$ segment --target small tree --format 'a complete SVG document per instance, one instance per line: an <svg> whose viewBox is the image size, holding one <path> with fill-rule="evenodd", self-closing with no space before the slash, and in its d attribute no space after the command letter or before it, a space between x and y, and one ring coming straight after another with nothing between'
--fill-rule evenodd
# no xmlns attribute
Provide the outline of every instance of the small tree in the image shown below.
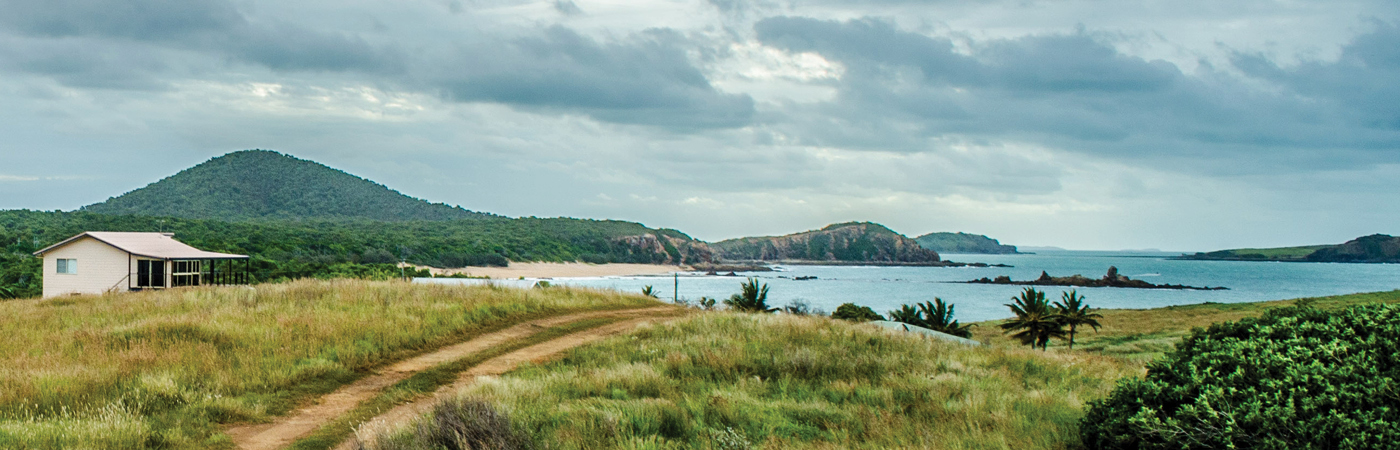
<svg viewBox="0 0 1400 450"><path fill-rule="evenodd" d="M793 315L804 316L815 314L809 303L801 299L794 299L782 308L783 312Z"/></svg>
<svg viewBox="0 0 1400 450"><path fill-rule="evenodd" d="M769 308L766 302L769 287L765 284L760 284L757 278L749 278L748 281L741 284L741 293L732 295L730 298L725 300L724 303L734 310L744 312L755 312L770 313L775 311L779 308Z"/></svg>
<svg viewBox="0 0 1400 450"><path fill-rule="evenodd" d="M1061 337L1064 333L1059 315L1055 313L1045 298L1044 293L1028 287L1017 297L1013 297L1014 304L1006 304L1016 317L1009 319L1000 325L1004 333L1016 332L1010 336L1017 339L1023 344L1029 345L1033 348L1038 346L1044 351L1052 337Z"/></svg>
<svg viewBox="0 0 1400 450"><path fill-rule="evenodd" d="M1085 297L1077 294L1075 290L1062 294L1062 301L1053 303L1055 311L1060 317L1060 322L1069 327L1068 335L1069 349L1073 348L1077 326L1091 326L1096 332L1101 325L1095 320L1104 316L1091 311L1089 305L1082 303Z"/></svg>
<svg viewBox="0 0 1400 450"><path fill-rule="evenodd" d="M653 298L659 298L652 285L645 285L641 291L642 295Z"/></svg>

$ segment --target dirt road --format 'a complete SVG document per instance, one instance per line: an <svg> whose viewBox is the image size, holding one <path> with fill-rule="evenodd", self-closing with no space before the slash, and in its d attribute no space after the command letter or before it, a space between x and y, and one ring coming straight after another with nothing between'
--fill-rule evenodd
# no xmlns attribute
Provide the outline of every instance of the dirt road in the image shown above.
<svg viewBox="0 0 1400 450"><path fill-rule="evenodd" d="M504 373L524 361L545 357L630 329L640 323L660 317L674 316L680 312L676 307L663 306L650 308L579 313L529 321L393 364L322 397L316 402L268 424L244 425L225 430L241 450L271 450L283 448L315 431L322 425L348 412L360 403L375 396L382 390L418 372L517 340L525 338L551 327L597 318L622 318L626 320L564 336L487 360L463 373L457 382L438 391L431 397L393 409L375 420L402 417L394 413L408 414L407 407L421 404L432 405L431 401L445 392L455 392L458 385L464 386L480 375Z"/></svg>

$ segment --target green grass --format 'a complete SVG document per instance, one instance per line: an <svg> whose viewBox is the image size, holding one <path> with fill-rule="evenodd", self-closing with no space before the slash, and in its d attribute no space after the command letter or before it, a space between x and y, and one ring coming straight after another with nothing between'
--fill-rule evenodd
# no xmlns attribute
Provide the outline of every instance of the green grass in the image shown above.
<svg viewBox="0 0 1400 450"><path fill-rule="evenodd" d="M360 424L390 410L400 404L417 400L435 391L442 386L455 382L460 373L490 359L510 352L576 332L601 326L627 319L614 317L589 319L549 328L526 338L506 343L455 361L449 362L417 373L389 387L373 398L359 404L351 411L320 428L311 435L295 442L290 448L298 450L316 450L333 448L348 439Z"/></svg>
<svg viewBox="0 0 1400 450"><path fill-rule="evenodd" d="M1076 339L1075 350L1125 358L1143 364L1163 355L1194 328L1205 328L1212 324L1260 316L1266 309L1292 306L1301 300L1312 300L1315 307L1326 309L1340 309L1365 303L1400 303L1400 290L1393 291L1355 294L1304 299L1228 304L1210 303L1139 310L1129 309L1103 309L1095 311L1105 316L1098 321L1103 325L1097 333L1091 329L1080 329ZM1001 334L998 321L979 322L973 329L974 339L1000 346L1018 346L1016 342ZM1054 340L1049 347L1052 352L1067 348L1065 341Z"/></svg>
<svg viewBox="0 0 1400 450"><path fill-rule="evenodd" d="M638 296L579 289L527 290L344 280L328 281L307 280L255 287L175 289L170 291L0 302L0 359L7 362L0 370L0 448L230 448L233 444L219 430L219 424L262 421L289 410L314 395L330 392L378 366L525 320L580 311L651 306L657 302Z"/></svg>
<svg viewBox="0 0 1400 450"><path fill-rule="evenodd" d="M1302 260L1309 255L1320 249L1334 247L1334 245L1314 245L1308 246L1270 248L1248 248L1221 250L1204 253L1199 253L1195 256L1204 256L1208 259L1230 259L1291 261Z"/></svg>
<svg viewBox="0 0 1400 450"><path fill-rule="evenodd" d="M1084 400L1105 396L1117 378L1138 370L1119 359L1085 354L1043 353L1015 348L973 348L831 319L759 314L711 313L642 328L631 334L572 351L559 361L524 367L506 377L482 381L462 393L464 398L483 399L511 417L518 429L529 433L536 442L558 449L626 448L671 449L766 448L910 448L999 449L1064 448L1078 439L1077 426ZM373 448L412 448L414 424L402 429L382 431Z"/></svg>

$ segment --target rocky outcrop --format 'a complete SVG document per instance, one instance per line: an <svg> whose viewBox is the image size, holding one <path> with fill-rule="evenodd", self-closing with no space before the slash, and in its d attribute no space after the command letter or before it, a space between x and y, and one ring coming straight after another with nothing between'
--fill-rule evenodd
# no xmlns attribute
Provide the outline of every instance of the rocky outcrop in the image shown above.
<svg viewBox="0 0 1400 450"><path fill-rule="evenodd" d="M1013 281L1007 276L999 276L994 279L982 278L965 282L975 284L995 284L1041 286L1109 287L1147 289L1180 289L1203 290L1224 290L1229 289L1224 287L1198 287L1168 284L1158 285L1139 280L1134 280L1118 273L1117 268L1111 265L1104 277L1097 279L1093 279L1078 274L1065 277L1052 277L1044 270L1038 279L1029 281Z"/></svg>
<svg viewBox="0 0 1400 450"><path fill-rule="evenodd" d="M714 252L709 245L701 241L662 234L643 234L615 238L613 243L626 247L628 252L635 256L631 261L681 265L707 265L714 262Z"/></svg>
<svg viewBox="0 0 1400 450"><path fill-rule="evenodd" d="M923 248L915 241L878 224L865 222L830 225L822 229L776 237L750 237L726 240L711 245L724 260L739 261L805 261L934 264L942 262L937 252Z"/></svg>

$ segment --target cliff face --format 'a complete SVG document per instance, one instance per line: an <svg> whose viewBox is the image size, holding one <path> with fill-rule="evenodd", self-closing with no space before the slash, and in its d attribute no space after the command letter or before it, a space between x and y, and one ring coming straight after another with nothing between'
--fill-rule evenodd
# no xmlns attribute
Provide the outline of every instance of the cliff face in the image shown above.
<svg viewBox="0 0 1400 450"><path fill-rule="evenodd" d="M1383 234L1376 234L1358 238L1339 245L1322 248L1308 255L1305 260L1315 262L1353 262L1376 263L1393 263L1400 262L1400 237L1395 237Z"/></svg>
<svg viewBox="0 0 1400 450"><path fill-rule="evenodd" d="M775 237L751 237L727 240L712 245L720 257L729 260L776 261L789 260L899 263L935 263L940 261L939 253L921 247L914 240L899 234L879 224L865 222L836 224L817 230Z"/></svg>
<svg viewBox="0 0 1400 450"><path fill-rule="evenodd" d="M645 234L615 238L614 243L624 246L630 251L648 257L639 259L662 264L689 265L713 263L714 259L714 252L708 244L696 240L662 234Z"/></svg>

